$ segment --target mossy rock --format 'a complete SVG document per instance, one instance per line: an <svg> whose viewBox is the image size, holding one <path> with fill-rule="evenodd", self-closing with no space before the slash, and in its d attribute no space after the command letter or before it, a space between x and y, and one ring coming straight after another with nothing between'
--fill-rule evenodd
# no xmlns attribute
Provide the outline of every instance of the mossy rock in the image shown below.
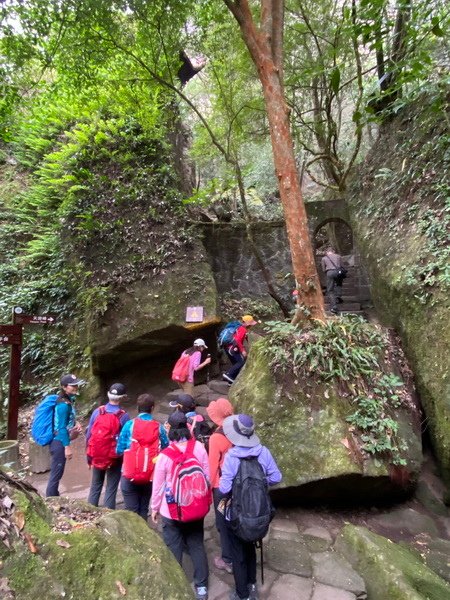
<svg viewBox="0 0 450 600"><path fill-rule="evenodd" d="M336 541L336 547L362 576L365 582L370 600L447 600L450 596L450 585L430 569L418 558L416 554L404 547L394 543L388 539L373 533L365 528L346 525Z"/></svg>
<svg viewBox="0 0 450 600"><path fill-rule="evenodd" d="M0 557L3 562L2 576L7 578L8 584L18 600L34 600L39 597L51 600L58 598L92 600L111 600L125 598L132 600L189 600L193 598L192 589L183 571L157 533L149 528L142 519L133 513L125 511L108 512L89 508L91 521L75 525L67 520L73 527L67 534L54 529L54 517L44 501L38 495L15 490L11 495L15 503L14 522L21 523L21 533L11 538L11 550L4 549ZM71 509L87 510L87 505L72 500Z"/></svg>
<svg viewBox="0 0 450 600"><path fill-rule="evenodd" d="M441 117L449 106L439 105L438 97L423 95L416 103L405 107L389 124L382 128L380 137L356 175L347 196L355 240L370 280L372 297L379 317L383 323L396 329L402 337L403 345L414 372L415 379L427 419L427 426L445 482L450 490L450 377L447 358L450 354L450 303L448 270L448 232L445 189L448 184L448 142L446 119Z"/></svg>
<svg viewBox="0 0 450 600"><path fill-rule="evenodd" d="M264 339L253 344L246 364L230 391L230 398L238 411L250 414L254 417L262 443L268 446L276 460L283 475L282 483L273 490L273 498L283 502L314 501L338 501L343 503L366 501L375 502L401 495L408 492L391 478L392 469L388 458L374 458L360 451L358 441L346 420L354 410L354 405L346 398L340 395L338 383L321 384L316 381L294 381L290 373L286 374L283 381L277 381L270 371L268 361L263 351ZM410 413L411 409L401 408L396 411L395 417L399 423L399 436L408 448L405 458L412 483L416 480L422 460L420 431L416 428L417 416Z"/></svg>

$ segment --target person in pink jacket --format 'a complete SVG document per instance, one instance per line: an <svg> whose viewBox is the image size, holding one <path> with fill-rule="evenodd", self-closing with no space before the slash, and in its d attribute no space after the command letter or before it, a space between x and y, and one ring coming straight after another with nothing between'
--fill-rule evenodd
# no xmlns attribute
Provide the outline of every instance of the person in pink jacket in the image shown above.
<svg viewBox="0 0 450 600"><path fill-rule="evenodd" d="M158 456L155 467L151 502L152 520L156 525L159 513L162 519L162 538L181 566L184 546L188 549L194 568L194 575L195 595L197 600L208 600L208 587L209 569L204 544L204 519L186 522L171 519L170 513L166 498L166 490L170 489L172 478L173 460L163 453ZM186 415L180 411L175 411L168 419L169 430L168 436L171 443L169 447L175 445L180 451L185 452L188 441L191 437L187 424ZM192 452L199 462L208 481L210 481L210 476L208 456L203 444L196 441Z"/></svg>

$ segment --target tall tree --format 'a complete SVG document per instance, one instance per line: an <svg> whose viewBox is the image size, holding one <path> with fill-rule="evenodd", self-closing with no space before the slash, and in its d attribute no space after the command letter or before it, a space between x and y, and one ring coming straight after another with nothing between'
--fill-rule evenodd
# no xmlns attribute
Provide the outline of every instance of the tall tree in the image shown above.
<svg viewBox="0 0 450 600"><path fill-rule="evenodd" d="M243 39L257 70L262 87L270 130L275 169L279 184L279 190L284 212L293 265L293 271L298 291L298 304L295 320L300 320L306 317L321 319L325 318L324 303L309 234L306 211L303 200L290 128L289 109L285 98L283 80L283 48L284 0L260 0L259 24L247 0L223 0L239 25Z"/></svg>

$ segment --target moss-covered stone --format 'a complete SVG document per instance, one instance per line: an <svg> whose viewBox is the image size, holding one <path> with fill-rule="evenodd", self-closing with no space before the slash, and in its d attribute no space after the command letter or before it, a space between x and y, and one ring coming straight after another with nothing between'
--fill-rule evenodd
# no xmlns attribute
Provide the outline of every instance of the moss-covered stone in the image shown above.
<svg viewBox="0 0 450 600"><path fill-rule="evenodd" d="M346 525L336 541L336 549L345 556L364 579L367 587L368 595L371 600L445 600L450 597L450 585L426 566L414 553L399 545L362 527Z"/></svg>
<svg viewBox="0 0 450 600"><path fill-rule="evenodd" d="M11 549L2 553L3 574L18 600L30 600L41 597L47 600L54 600L58 598L92 600L113 600L125 597L131 600L188 600L193 598L193 593L184 573L157 533L149 528L142 519L133 513L123 511L107 512L99 510L94 512L94 518L84 524L75 525L68 534L55 529L52 514L42 499L31 493L23 493L16 490L11 494L15 504L14 519L21 529L20 535L13 535ZM73 507L78 506L74 501Z"/></svg>
<svg viewBox="0 0 450 600"><path fill-rule="evenodd" d="M406 353L413 367L415 378L427 419L427 425L445 481L450 485L450 374L448 370L448 357L450 353L450 305L448 269L448 213L445 208L445 199L448 188L448 148L446 143L445 120L435 99L421 98L416 106L406 108L385 128L354 182L348 197L355 238L369 273L372 297L381 320L387 325L396 328L401 335Z"/></svg>
<svg viewBox="0 0 450 600"><path fill-rule="evenodd" d="M346 418L354 411L354 407L348 399L340 395L338 384L321 384L316 381L292 381L292 376L287 375L283 383L277 382L270 370L267 358L263 351L264 341L258 341L252 347L246 365L230 391L230 398L239 411L251 414L255 419L262 442L271 450L283 474L283 480L273 495L287 501L296 499L331 500L378 500L399 490L390 478L390 467L388 459L368 457L360 451ZM401 408L396 411L396 418L400 423L399 434L408 447L406 458L408 470L414 482L421 465L421 439L408 408Z"/></svg>

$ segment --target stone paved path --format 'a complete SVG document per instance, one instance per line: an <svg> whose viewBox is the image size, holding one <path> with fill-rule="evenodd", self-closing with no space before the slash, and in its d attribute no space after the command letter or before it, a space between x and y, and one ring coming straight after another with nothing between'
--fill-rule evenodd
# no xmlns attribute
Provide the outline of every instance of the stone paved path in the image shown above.
<svg viewBox="0 0 450 600"><path fill-rule="evenodd" d="M367 598L364 582L360 576L341 555L334 551L333 545L337 535L347 520L362 525L395 539L412 539L416 536L427 535L434 537L439 529L439 537L450 537L450 523L447 509L441 507L445 514L431 517L423 512L424 506L414 499L406 505L397 506L390 510L373 509L335 512L322 509L289 508L279 509L264 543L264 585L261 585L260 570L258 566L259 596L261 600L362 600ZM212 509L205 519L205 542L210 568L209 600L227 600L233 587L233 576L215 568L213 558L220 555L219 540L214 523L214 513ZM84 438L74 442L74 458L68 465L60 487L64 495L79 499L87 499L90 481L90 474L84 459ZM196 386L196 397L200 405L199 412L206 414L205 408L210 401L227 394L228 387L222 381L214 381L208 385ZM178 392L170 392L157 407L155 417L163 423L171 411L168 403ZM422 482L422 495L435 494L434 487L439 485L437 478L429 472ZM29 476L29 480L42 494L45 490L48 474L37 474ZM189 578L193 576L189 556L184 555L183 566ZM119 490L118 497L118 510L124 506ZM131 406L128 411L133 416L136 410Z"/></svg>

